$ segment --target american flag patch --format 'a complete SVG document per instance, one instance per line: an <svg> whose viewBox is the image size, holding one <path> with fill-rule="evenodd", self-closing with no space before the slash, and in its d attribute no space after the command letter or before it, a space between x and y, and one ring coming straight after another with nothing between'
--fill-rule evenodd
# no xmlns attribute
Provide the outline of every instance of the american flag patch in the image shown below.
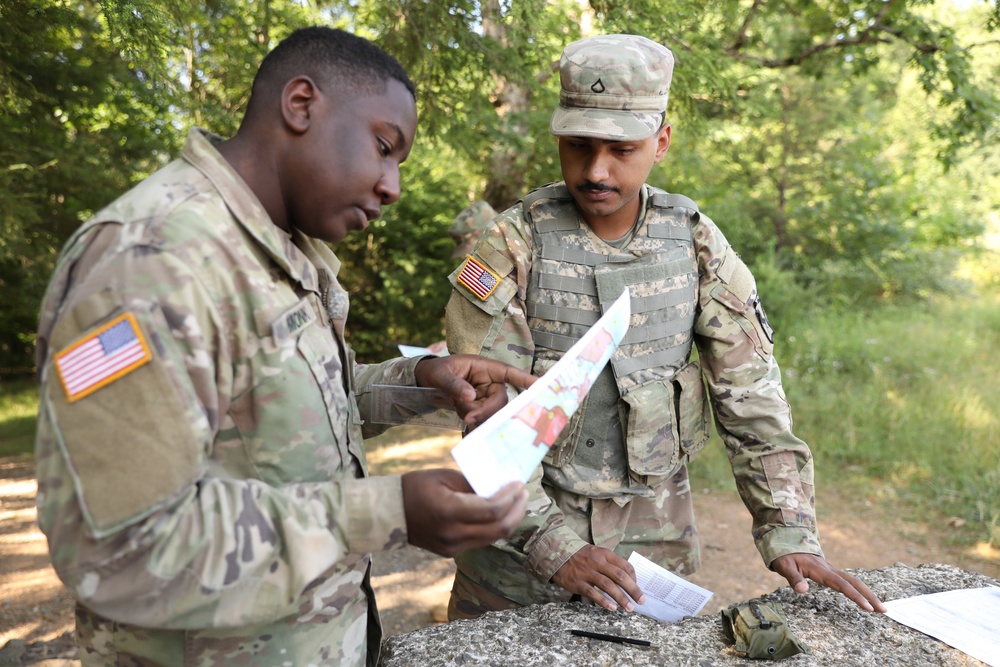
<svg viewBox="0 0 1000 667"><path fill-rule="evenodd" d="M457 277L457 281L469 289L481 300L485 300L490 296L500 283L500 277L469 254Z"/></svg>
<svg viewBox="0 0 1000 667"><path fill-rule="evenodd" d="M124 376L151 359L150 350L132 313L125 313L58 353L55 359L55 366L70 403L90 394Z"/></svg>

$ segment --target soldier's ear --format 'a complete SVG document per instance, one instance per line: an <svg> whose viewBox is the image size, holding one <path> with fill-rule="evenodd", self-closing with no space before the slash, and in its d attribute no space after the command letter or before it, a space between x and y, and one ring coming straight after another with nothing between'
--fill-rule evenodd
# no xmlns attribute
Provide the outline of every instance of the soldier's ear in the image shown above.
<svg viewBox="0 0 1000 667"><path fill-rule="evenodd" d="M671 137L671 127L668 123L664 123L660 128L656 136L657 146L654 160L657 162L661 161L669 149Z"/></svg>
<svg viewBox="0 0 1000 667"><path fill-rule="evenodd" d="M295 134L304 134L315 118L314 108L321 96L319 89L310 77L302 75L289 80L282 89L280 108L282 119L287 129Z"/></svg>

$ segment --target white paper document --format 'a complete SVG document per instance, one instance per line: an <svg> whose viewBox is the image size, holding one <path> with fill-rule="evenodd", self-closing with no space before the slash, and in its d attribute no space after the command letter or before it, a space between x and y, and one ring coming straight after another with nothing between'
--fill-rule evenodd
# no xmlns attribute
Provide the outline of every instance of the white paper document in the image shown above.
<svg viewBox="0 0 1000 667"><path fill-rule="evenodd" d="M666 622L675 622L686 616L696 616L714 594L710 591L700 587L672 573L634 551L627 560L635 568L637 582L647 601L641 605L636 605L635 612Z"/></svg>
<svg viewBox="0 0 1000 667"><path fill-rule="evenodd" d="M449 356L447 349L437 353L426 347L421 347L402 344L398 344L397 346L400 352L403 357L412 357L428 355L443 356Z"/></svg>
<svg viewBox="0 0 1000 667"><path fill-rule="evenodd" d="M630 296L627 288L597 322L538 380L463 439L452 451L452 455L471 486L479 496L489 497L511 481L527 482L580 404L593 383L618 347L628 328L631 311Z"/></svg>
<svg viewBox="0 0 1000 667"><path fill-rule="evenodd" d="M993 667L1000 667L1000 587L962 589L895 600L885 602L888 617L933 637Z"/></svg>

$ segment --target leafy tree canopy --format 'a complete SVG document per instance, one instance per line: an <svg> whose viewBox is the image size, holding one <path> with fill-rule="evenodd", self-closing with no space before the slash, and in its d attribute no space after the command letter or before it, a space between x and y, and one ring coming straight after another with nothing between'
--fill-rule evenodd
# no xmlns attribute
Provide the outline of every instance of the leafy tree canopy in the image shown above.
<svg viewBox="0 0 1000 667"><path fill-rule="evenodd" d="M971 0L723 0L709 4L701 0L523 0L227 0L160 2L149 0L0 0L0 296L5 316L0 324L0 368L28 368L38 302L59 247L80 222L175 154L187 129L196 124L228 136L237 128L257 65L265 53L296 26L320 23L351 29L376 41L402 61L420 89L418 142L404 170L405 196L364 234L350 237L336 249L345 261L343 279L353 294L350 334L361 359L372 361L392 355L396 344L438 341L452 262L447 229L453 216L474 199L484 198L499 210L514 203L527 189L561 177L547 119L558 98L558 58L565 44L590 33L641 33L668 45L677 57L668 118L675 128L672 151L651 177L653 184L694 197L753 266L778 318L794 316L805 302L858 305L952 289L956 257L974 247L998 206L997 101L994 84L1000 67L1000 4Z"/></svg>

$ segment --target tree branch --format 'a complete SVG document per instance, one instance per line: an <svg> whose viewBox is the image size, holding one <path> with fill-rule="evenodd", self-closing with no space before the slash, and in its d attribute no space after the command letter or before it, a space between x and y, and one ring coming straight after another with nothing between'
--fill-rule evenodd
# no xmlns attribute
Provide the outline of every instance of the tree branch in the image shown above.
<svg viewBox="0 0 1000 667"><path fill-rule="evenodd" d="M832 37L823 42L813 45L785 58L769 58L742 53L742 49L747 45L749 40L747 35L750 26L764 1L754 0L753 4L748 10L732 44L726 50L727 54L737 60L754 62L765 68L785 68L799 65L822 52L866 44L883 43L891 43L894 38L905 42L918 51L925 54L941 51L942 47L932 42L919 42L902 30L885 24L884 19L893 4L891 0L883 4L878 14L867 27L854 36L845 38Z"/></svg>
<svg viewBox="0 0 1000 667"><path fill-rule="evenodd" d="M764 0L754 0L753 4L748 11L732 45L727 50L728 53L735 55L746 45L748 40L747 33L751 23L756 16L759 8Z"/></svg>

